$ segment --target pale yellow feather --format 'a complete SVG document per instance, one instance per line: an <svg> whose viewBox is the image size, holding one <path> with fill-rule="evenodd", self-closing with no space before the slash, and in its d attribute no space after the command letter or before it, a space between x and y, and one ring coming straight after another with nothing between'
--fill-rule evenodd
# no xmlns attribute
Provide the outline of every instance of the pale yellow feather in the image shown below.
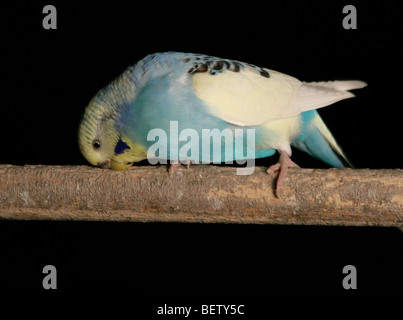
<svg viewBox="0 0 403 320"><path fill-rule="evenodd" d="M302 83L295 78L275 71L266 69L270 74L270 78L264 77L247 66L246 70L239 72L232 72L230 71L213 76L208 73L197 73L192 78L195 91L197 96L211 107L211 112L215 115L230 123L241 126L247 126L258 125L272 120L284 118L284 112L294 98L297 90Z"/></svg>
<svg viewBox="0 0 403 320"><path fill-rule="evenodd" d="M212 114L232 124L240 126L254 126L285 118L293 117L307 111L327 106L343 99L355 96L346 90L356 89L364 87L366 83L362 81L340 81L307 83L285 74L273 70L263 69L268 72L269 77L262 76L254 67L246 66L238 72L229 71L212 75L208 73L196 73L192 78L195 94L208 105Z"/></svg>

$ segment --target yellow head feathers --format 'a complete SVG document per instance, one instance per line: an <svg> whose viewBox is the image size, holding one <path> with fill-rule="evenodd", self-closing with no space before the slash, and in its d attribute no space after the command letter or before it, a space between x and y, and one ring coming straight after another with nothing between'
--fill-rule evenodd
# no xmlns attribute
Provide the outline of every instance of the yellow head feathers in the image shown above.
<svg viewBox="0 0 403 320"><path fill-rule="evenodd" d="M115 170L125 170L135 162L145 159L147 152L143 146L134 143L126 137L120 135L116 129L115 124L117 117L116 118L115 108L105 102L95 98L90 101L86 109L78 130L78 139L80 151L84 156L92 165L99 166L103 168L111 168Z"/></svg>

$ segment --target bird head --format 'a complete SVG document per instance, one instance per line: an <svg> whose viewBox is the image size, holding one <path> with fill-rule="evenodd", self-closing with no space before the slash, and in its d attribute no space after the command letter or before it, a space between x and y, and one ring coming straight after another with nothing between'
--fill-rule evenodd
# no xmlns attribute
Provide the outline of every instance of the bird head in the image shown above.
<svg viewBox="0 0 403 320"><path fill-rule="evenodd" d="M110 168L116 170L124 170L128 168L135 162L142 160L146 157L146 152L142 146L135 144L129 139L119 134L116 124L117 119L116 108L105 101L96 96L90 102L85 111L79 127L78 136L79 147L82 154L92 165L104 168Z"/></svg>

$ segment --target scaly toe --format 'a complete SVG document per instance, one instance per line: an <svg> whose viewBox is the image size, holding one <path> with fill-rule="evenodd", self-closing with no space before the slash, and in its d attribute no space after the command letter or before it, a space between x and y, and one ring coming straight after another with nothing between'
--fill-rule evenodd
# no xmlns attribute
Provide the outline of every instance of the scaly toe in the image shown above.
<svg viewBox="0 0 403 320"><path fill-rule="evenodd" d="M270 175L271 175L275 172L279 170L280 170L281 166L280 163L275 163L277 164L272 165L267 169L267 173Z"/></svg>

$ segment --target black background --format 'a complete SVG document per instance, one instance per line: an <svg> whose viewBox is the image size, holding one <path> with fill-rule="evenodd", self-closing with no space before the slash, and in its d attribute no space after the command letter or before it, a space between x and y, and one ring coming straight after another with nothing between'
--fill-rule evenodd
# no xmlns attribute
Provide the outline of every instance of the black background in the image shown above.
<svg viewBox="0 0 403 320"><path fill-rule="evenodd" d="M36 2L1 3L1 91L0 162L14 164L87 165L77 146L77 130L82 112L93 95L125 69L149 53L167 51L196 52L248 62L283 72L305 81L359 79L368 82L368 87L356 91L357 98L346 100L319 111L324 120L356 168L401 168L401 112L402 30L401 8L394 3L370 4L332 2L275 5L268 1L182 3L178 2L141 4L114 1L109 3ZM170 299L197 299L202 302L210 299L246 301L250 299L289 298L397 298L401 293L403 236L398 228L225 225L10 221L0 222L0 292L9 296L32 295L56 296L88 293L108 296L125 292L154 306ZM56 265L58 272L58 289L51 292L42 289L42 267L48 264ZM342 289L342 268L348 264L356 266L358 273L358 291ZM358 12L358 30L346 30L342 28L343 8L347 4L355 4ZM57 7L57 30L44 30L42 7L51 3ZM303 153L295 151L293 158L302 167L327 167ZM257 164L268 165L276 160L267 159Z"/></svg>

